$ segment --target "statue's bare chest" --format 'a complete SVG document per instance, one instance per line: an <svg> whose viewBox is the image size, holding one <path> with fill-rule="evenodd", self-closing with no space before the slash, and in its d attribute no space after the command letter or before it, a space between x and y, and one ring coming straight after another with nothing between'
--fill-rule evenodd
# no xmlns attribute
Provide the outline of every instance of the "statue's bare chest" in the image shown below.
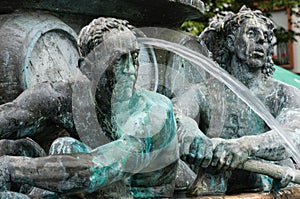
<svg viewBox="0 0 300 199"><path fill-rule="evenodd" d="M224 91L222 96L217 100L216 99L216 95L210 112L209 130L208 128L207 132L208 136L213 137L220 137L228 139L241 137L247 135L253 135L260 134L266 131L268 127L267 127L265 123L248 105L243 102L240 98L229 91Z"/></svg>

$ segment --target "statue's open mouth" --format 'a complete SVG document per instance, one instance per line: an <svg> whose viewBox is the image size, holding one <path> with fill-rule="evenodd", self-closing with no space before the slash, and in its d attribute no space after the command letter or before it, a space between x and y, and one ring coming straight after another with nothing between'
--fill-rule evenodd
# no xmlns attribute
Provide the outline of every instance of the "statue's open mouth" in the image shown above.
<svg viewBox="0 0 300 199"><path fill-rule="evenodd" d="M265 53L263 49L255 49L253 53L252 52L253 57L259 57L257 58L261 57L264 57Z"/></svg>

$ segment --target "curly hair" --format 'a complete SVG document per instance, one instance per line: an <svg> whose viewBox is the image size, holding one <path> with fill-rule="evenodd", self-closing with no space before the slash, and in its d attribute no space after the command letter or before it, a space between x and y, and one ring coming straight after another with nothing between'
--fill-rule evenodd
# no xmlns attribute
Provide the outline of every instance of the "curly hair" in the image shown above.
<svg viewBox="0 0 300 199"><path fill-rule="evenodd" d="M210 23L209 27L204 30L199 37L204 42L208 49L212 52L212 56L215 61L223 68L229 72L228 64L231 60L232 54L227 47L226 39L228 35L232 35L233 38L235 38L239 28L244 21L250 18L256 18L260 19L264 23L265 23L271 35L273 35L274 25L270 19L263 15L261 11L257 10L253 11L245 6L243 6L238 13L226 12L216 15ZM275 70L274 65L272 58L273 50L272 37L268 38L269 48L267 51L267 60L265 64L262 68L262 72L266 78L267 77L271 76Z"/></svg>
<svg viewBox="0 0 300 199"><path fill-rule="evenodd" d="M105 33L107 32L111 33L113 31L122 31L131 30L131 31L135 28L126 20L124 20L112 18L111 18L102 17L95 19L89 24L81 29L77 42L80 54L84 57L92 50L103 41L103 37L105 37Z"/></svg>

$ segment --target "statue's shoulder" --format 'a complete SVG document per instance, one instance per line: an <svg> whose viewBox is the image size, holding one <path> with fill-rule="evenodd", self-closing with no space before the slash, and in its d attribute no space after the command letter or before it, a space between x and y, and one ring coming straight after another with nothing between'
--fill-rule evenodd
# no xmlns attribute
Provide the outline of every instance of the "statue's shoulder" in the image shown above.
<svg viewBox="0 0 300 199"><path fill-rule="evenodd" d="M146 90L142 89L137 89L134 93L134 100L135 102L133 107L132 105L133 110L127 119L126 123L122 127L125 133L126 131L128 135L133 135L142 138L146 137L150 137L163 132L165 127L172 123L168 122L172 117L173 109L171 101L166 97L160 94ZM173 125L175 126L175 122Z"/></svg>
<svg viewBox="0 0 300 199"><path fill-rule="evenodd" d="M159 93L152 91L151 91L144 89L137 89L136 94L137 95L140 97L141 97L147 101L148 105L155 107L163 107L167 109L169 109L173 107L171 100L167 97Z"/></svg>
<svg viewBox="0 0 300 199"><path fill-rule="evenodd" d="M271 78L266 81L266 86L268 90L273 92L275 91L281 93L283 95L288 95L292 93L295 94L295 93L299 93L300 96L300 90L294 86L291 85L276 79L272 78Z"/></svg>

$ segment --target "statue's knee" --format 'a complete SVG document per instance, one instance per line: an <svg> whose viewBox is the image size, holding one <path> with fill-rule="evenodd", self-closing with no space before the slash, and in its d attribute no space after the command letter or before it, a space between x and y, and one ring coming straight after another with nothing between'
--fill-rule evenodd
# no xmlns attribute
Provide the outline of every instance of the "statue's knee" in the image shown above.
<svg viewBox="0 0 300 199"><path fill-rule="evenodd" d="M73 138L69 137L60 137L62 138L57 138L52 144L49 150L49 154L53 155L56 154L63 154L80 153L88 153L92 149L83 143Z"/></svg>
<svg viewBox="0 0 300 199"><path fill-rule="evenodd" d="M29 138L21 138L23 139L12 140L4 139L0 140L0 156L6 155L19 156L36 157L40 157L45 156L45 152L43 148L33 140Z"/></svg>

